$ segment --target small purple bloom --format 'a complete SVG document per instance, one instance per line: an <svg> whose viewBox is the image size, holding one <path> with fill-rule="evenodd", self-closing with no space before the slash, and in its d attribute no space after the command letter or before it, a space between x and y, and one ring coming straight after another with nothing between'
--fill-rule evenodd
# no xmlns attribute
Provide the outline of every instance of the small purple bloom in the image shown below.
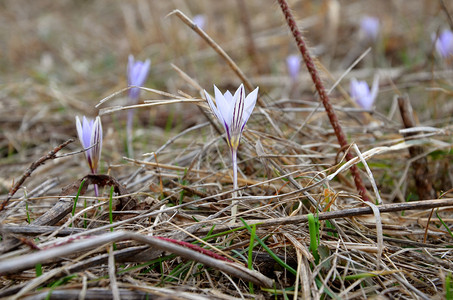
<svg viewBox="0 0 453 300"><path fill-rule="evenodd" d="M101 120L98 115L95 120L90 120L83 116L83 121L82 123L77 115L76 117L76 124L78 136L83 148L85 149L90 148L89 150L85 151L85 156L91 171L93 174L97 174L98 165L100 158L102 146L102 139L103 137Z"/></svg>
<svg viewBox="0 0 453 300"><path fill-rule="evenodd" d="M444 59L448 58L452 56L453 56L453 32L447 29L445 29L440 33L438 37L435 41L435 46L436 50L440 57ZM434 35L433 40L435 37Z"/></svg>
<svg viewBox="0 0 453 300"><path fill-rule="evenodd" d="M199 15L195 15L192 20L201 30L205 30L204 29L206 22L206 17L203 15L201 14L197 14Z"/></svg>
<svg viewBox="0 0 453 300"><path fill-rule="evenodd" d="M301 59L300 55L289 55L286 59L286 63L289 75L293 81L296 81L298 77L300 69Z"/></svg>
<svg viewBox="0 0 453 300"><path fill-rule="evenodd" d="M377 38L379 33L380 25L379 19L375 17L365 16L361 19L360 24L360 26L361 30L366 38L370 40L375 41Z"/></svg>
<svg viewBox="0 0 453 300"><path fill-rule="evenodd" d="M350 86L350 94L352 99L361 107L366 110L371 110L372 108L378 92L379 77L377 75L373 81L373 85L371 91L370 90L368 84L364 81L358 81L354 78L351 79Z"/></svg>
<svg viewBox="0 0 453 300"><path fill-rule="evenodd" d="M256 103L258 92L258 87L245 98L245 90L242 83L233 96L228 90L224 94L214 85L216 105L213 102L208 93L204 91L211 110L222 124L227 134L227 141L232 151L236 151L239 145L240 140L244 127L252 112Z"/></svg>
<svg viewBox="0 0 453 300"><path fill-rule="evenodd" d="M129 54L129 60L127 68L128 82L128 86L142 86L146 80L149 70L151 61L148 58L145 62L139 61L135 61L134 56ZM132 100L138 100L140 92L140 88L131 88L129 91L129 95Z"/></svg>

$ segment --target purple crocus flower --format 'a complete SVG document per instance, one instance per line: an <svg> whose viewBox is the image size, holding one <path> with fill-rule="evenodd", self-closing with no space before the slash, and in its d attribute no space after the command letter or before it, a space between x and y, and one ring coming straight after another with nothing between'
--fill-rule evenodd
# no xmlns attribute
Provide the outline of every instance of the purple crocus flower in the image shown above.
<svg viewBox="0 0 453 300"><path fill-rule="evenodd" d="M375 100L377 96L379 80L378 76L376 76L373 82L371 92L368 85L365 81L358 81L354 78L351 79L350 86L350 94L352 99L361 107L366 110L371 110L373 106Z"/></svg>
<svg viewBox="0 0 453 300"><path fill-rule="evenodd" d="M148 58L145 62L135 60L133 55L129 55L129 59L127 68L128 84L130 86L142 86L146 80L150 67L151 62ZM133 108L128 111L126 131L127 129L127 144L128 154L133 157L132 139L133 135L132 131L133 123L133 119L135 111ZM140 91L139 87L134 87L129 90L129 98L131 103L134 104L138 102Z"/></svg>
<svg viewBox="0 0 453 300"><path fill-rule="evenodd" d="M89 166L92 174L96 174L97 173L102 147L102 140L103 136L101 120L98 115L95 120L88 120L84 115L82 123L77 115L76 117L76 126L79 139L84 149L91 148L84 152ZM96 184L94 187L96 197L99 196L98 186Z"/></svg>
<svg viewBox="0 0 453 300"><path fill-rule="evenodd" d="M444 59L446 59L453 56L453 32L447 29L444 29L439 35L435 41L435 46L436 50L440 57ZM435 39L435 34L434 37Z"/></svg>
<svg viewBox="0 0 453 300"><path fill-rule="evenodd" d="M298 55L292 54L294 55L289 55L286 59L286 63L289 75L293 81L296 81L298 77L300 69L301 59L300 55Z"/></svg>
<svg viewBox="0 0 453 300"><path fill-rule="evenodd" d="M127 68L128 82L128 86L142 86L146 80L150 67L151 62L148 58L145 62L139 61L135 61L134 56L129 54L129 60ZM129 91L129 97L134 101L138 100L140 92L140 88L131 88Z"/></svg>
<svg viewBox="0 0 453 300"><path fill-rule="evenodd" d="M90 148L90 149L85 151L85 155L92 174L96 174L98 169L98 165L100 158L102 147L102 140L103 136L101 120L98 115L95 120L89 120L84 115L82 123L77 115L76 117L76 124L78 136L83 148L85 149Z"/></svg>
<svg viewBox="0 0 453 300"><path fill-rule="evenodd" d="M250 116L256 104L258 92L258 87L253 91L249 95L245 96L245 90L243 84L241 84L233 96L228 90L224 94L214 85L216 105L212 100L209 94L205 91L206 98L211 109L211 110L222 124L227 134L227 141L232 155L233 169L233 183L235 191L238 187L237 180L237 152L244 127ZM237 205L233 205L232 211L233 223L237 210ZM236 193L232 196L235 197Z"/></svg>
<svg viewBox="0 0 453 300"><path fill-rule="evenodd" d="M192 20L201 30L205 30L204 29L206 22L206 17L203 15L201 14L197 14L199 15L195 15Z"/></svg>
<svg viewBox="0 0 453 300"><path fill-rule="evenodd" d="M379 19L375 17L368 16L364 16L361 20L360 22L360 26L361 30L366 38L370 40L375 41L377 38L379 33L380 25Z"/></svg>

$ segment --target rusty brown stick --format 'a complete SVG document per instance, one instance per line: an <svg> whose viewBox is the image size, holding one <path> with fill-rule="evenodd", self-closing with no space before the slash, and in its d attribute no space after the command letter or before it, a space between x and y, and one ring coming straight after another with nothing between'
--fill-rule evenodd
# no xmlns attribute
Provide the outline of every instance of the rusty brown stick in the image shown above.
<svg viewBox="0 0 453 300"><path fill-rule="evenodd" d="M321 79L316 68L313 60L310 55L301 33L298 28L294 18L286 1L287 0L278 0L279 3L288 25L296 41L298 47L301 53L307 68L311 76L319 95L320 99L323 104L340 146L347 148L348 144L344 133L340 125L335 112L331 104L328 96ZM358 168L354 165L350 169L353 176L356 187L363 200L370 201L367 195L367 191L360 176ZM349 150L346 154L346 159L349 160L353 158L353 155Z"/></svg>

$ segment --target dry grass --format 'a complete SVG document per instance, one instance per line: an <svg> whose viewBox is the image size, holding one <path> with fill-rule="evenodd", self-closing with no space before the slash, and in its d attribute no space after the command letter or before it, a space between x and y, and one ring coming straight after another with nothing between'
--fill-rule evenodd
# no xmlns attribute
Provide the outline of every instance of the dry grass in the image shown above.
<svg viewBox="0 0 453 300"><path fill-rule="evenodd" d="M2 221L0 251L0 297L35 299L52 298L119 299L165 298L172 299L280 298L319 299L425 299L453 297L451 278L453 263L451 226L453 199L452 139L453 89L452 64L440 60L434 52L430 34L448 26L453 7L450 2L413 0L409 6L404 1L289 1L310 47L329 93L355 158L347 164L304 67L297 83L292 85L285 68L286 55L298 52L276 2L270 1L13 1L0 3L0 44L0 180L1 202L27 169L32 171L0 214ZM239 216L250 228L239 219L231 225L232 181L230 152L202 98L202 89L212 92L213 83L224 89L234 89L243 81L260 88L260 101L246 127L239 150ZM47 153L76 135L75 115L102 116L104 139L100 172L110 176L90 177L78 140L46 158ZM127 97L126 64L130 52L140 59L150 58L153 64L136 115L134 131L134 157L127 157L125 124ZM361 110L346 96L350 77L371 81L375 72L380 74L380 91L373 115ZM230 64L171 11L177 9L190 17L200 13L207 15L206 32L231 59ZM360 40L357 21L364 14L379 16L383 28L379 41L370 45ZM422 162L429 172L419 175L432 183L437 199L420 199L413 162ZM404 129L396 98L406 94L415 112L416 128ZM381 205L361 202L348 168L354 164L358 165L371 199ZM74 216L71 211L82 177L92 184L79 195ZM319 218L319 230L308 225L310 212ZM371 50L350 71L345 70L371 46ZM102 186L102 197L94 198L93 182ZM29 169L30 165L44 156L45 164ZM111 220L108 213L111 198L113 209ZM319 244L311 236L319 231ZM283 267L271 253L287 264ZM248 270L248 258L254 271Z"/></svg>

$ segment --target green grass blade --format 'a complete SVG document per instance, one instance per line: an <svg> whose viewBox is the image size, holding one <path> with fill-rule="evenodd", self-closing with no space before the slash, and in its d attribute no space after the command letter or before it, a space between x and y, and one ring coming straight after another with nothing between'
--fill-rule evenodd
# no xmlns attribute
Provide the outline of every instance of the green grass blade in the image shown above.
<svg viewBox="0 0 453 300"><path fill-rule="evenodd" d="M25 201L26 211L27 223L30 224L31 222L29 210L28 201Z"/></svg>
<svg viewBox="0 0 453 300"><path fill-rule="evenodd" d="M35 267L36 278L37 277L38 277L42 275L42 264L38 263L40 264L36 264Z"/></svg>
<svg viewBox="0 0 453 300"><path fill-rule="evenodd" d="M240 227L226 231L211 235L208 234L207 236L202 239L205 240L205 241L211 239L222 236L233 233L233 232L242 230L248 228L245 226L241 226L243 227ZM214 230L214 228L211 229ZM212 232L211 230L210 232Z"/></svg>
<svg viewBox="0 0 453 300"><path fill-rule="evenodd" d="M252 226L252 230L250 240L248 252L248 268L251 270L253 270L253 251L254 243L256 232L256 224L253 224ZM250 294L254 294L254 290L253 283L251 282L249 282L249 288Z"/></svg>
<svg viewBox="0 0 453 300"><path fill-rule="evenodd" d="M452 273L448 273L445 279L445 299L448 300L453 300L453 284L451 278Z"/></svg>
<svg viewBox="0 0 453 300"><path fill-rule="evenodd" d="M446 230L447 230L451 237L453 237L453 233L452 232L447 225L442 219L438 213L438 208L436 211L436 215L439 220L442 224Z"/></svg>
<svg viewBox="0 0 453 300"><path fill-rule="evenodd" d="M314 257L316 265L317 264L319 263L319 255L318 251L319 239L319 222L317 218L315 218L313 214L308 214L307 216L308 220L310 237L310 249Z"/></svg>
<svg viewBox="0 0 453 300"><path fill-rule="evenodd" d="M288 265L282 260L269 248L267 246L259 237L255 235L255 238L259 244L263 247L274 260L284 268L296 276L297 272L295 269ZM243 218L240 218L240 219L243 223L249 232L252 233L252 228L247 224Z"/></svg>
<svg viewBox="0 0 453 300"><path fill-rule="evenodd" d="M77 193L74 200L74 203L72 211L72 216L76 215L75 214L76 207L78 199L84 184L86 180L85 178L81 183L80 185Z"/></svg>

